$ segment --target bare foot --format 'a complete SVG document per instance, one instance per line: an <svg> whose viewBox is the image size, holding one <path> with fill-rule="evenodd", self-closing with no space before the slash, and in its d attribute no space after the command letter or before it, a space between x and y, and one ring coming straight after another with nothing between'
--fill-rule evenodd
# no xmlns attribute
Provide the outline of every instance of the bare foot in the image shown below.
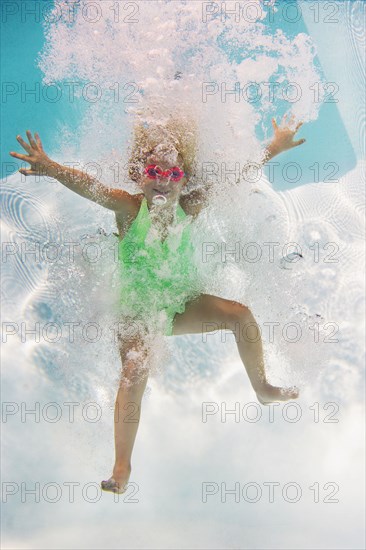
<svg viewBox="0 0 366 550"><path fill-rule="evenodd" d="M118 469L114 468L112 476L107 480L101 481L101 486L102 490L103 490L120 494L124 493L126 490L131 471L131 468Z"/></svg>
<svg viewBox="0 0 366 550"><path fill-rule="evenodd" d="M265 383L256 393L258 400L261 404L266 405L275 402L282 401L286 401L292 399L296 399L299 395L299 390L295 387L288 388L284 388L273 386L267 383Z"/></svg>

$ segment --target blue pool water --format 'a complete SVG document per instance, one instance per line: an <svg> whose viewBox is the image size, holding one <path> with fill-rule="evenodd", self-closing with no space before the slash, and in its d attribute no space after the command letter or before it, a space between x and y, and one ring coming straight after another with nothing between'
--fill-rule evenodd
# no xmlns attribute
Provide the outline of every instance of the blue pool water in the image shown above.
<svg viewBox="0 0 366 550"><path fill-rule="evenodd" d="M42 82L43 74L37 63L44 44L44 23L41 16L42 2L39 11L35 10L34 15L21 8L21 2L18 8L8 12L3 8L3 17L6 22L3 26L1 45L3 53L2 80L9 85L3 95L3 124L2 133L3 175L13 173L19 164L6 157L7 152L16 147L15 136L29 128L39 132L47 149L56 149L61 128L66 121L72 133L77 130L87 103L83 99L70 102L71 86L63 86L58 99L54 91L47 92ZM339 102L346 103L346 98L354 97L355 83L344 78L334 96L330 96L319 111L318 117L302 128L301 136L307 138L307 144L299 149L283 153L279 160L281 166L273 170L273 175L266 167L266 173L277 190L293 188L291 180L296 179L296 172L290 170L287 181L281 175L284 164L294 162L302 167L301 176L296 182L296 186L332 176L339 178L355 166L357 157L349 127L342 118ZM328 25L315 24L316 16L306 2L292 2L299 7L293 10L281 8L270 17L269 12L264 20L268 33L273 33L281 29L290 39L300 33L308 33L310 27L313 32L317 32L317 39L328 32L330 40L334 27L339 31L340 22L332 24L332 20L339 21L343 2L334 3L327 8L320 6L320 14L329 19ZM330 42L326 41L314 60L326 82L339 81L338 58L332 55L332 49L327 47ZM272 128L268 114L256 128L258 139L269 139ZM278 101L270 115L280 117L286 112L285 102ZM360 12L354 19L362 17L362 6L354 8ZM311 168L314 164L314 149L319 168ZM337 162L337 167L335 176L333 167L326 164ZM334 16L332 5L340 5ZM240 53L245 54L245 50L240 50L235 55L240 59ZM51 3L47 1L47 15ZM333 90L331 85L328 89L330 95ZM4 165L6 161L14 164ZM223 42L223 48L227 47Z"/></svg>

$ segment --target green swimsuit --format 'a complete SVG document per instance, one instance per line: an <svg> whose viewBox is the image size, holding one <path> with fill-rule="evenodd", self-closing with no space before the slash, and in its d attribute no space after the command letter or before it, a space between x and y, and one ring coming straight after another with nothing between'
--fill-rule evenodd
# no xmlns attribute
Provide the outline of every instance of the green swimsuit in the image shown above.
<svg viewBox="0 0 366 550"><path fill-rule="evenodd" d="M199 290L197 286L197 270L192 263L193 247L190 237L189 221L179 203L176 212L176 217L165 240L162 243L156 230L152 225L146 199L144 198L137 216L123 239L119 244L119 257L122 288L120 301L123 315L140 319L165 335L172 335L173 327L173 321L175 314L184 312L186 302L195 295L199 295Z"/></svg>

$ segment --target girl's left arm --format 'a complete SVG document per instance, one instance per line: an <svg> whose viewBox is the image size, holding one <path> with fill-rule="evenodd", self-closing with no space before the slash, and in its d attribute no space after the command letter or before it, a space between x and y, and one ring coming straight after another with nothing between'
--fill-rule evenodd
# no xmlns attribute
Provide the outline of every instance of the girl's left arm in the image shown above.
<svg viewBox="0 0 366 550"><path fill-rule="evenodd" d="M297 123L295 127L293 127L294 121L294 115L286 120L287 116L285 114L279 127L277 124L275 118L272 118L272 123L274 131L274 136L270 144L265 148L262 159L261 166L280 153L303 144L306 140L304 138L294 141L294 137L299 128L302 126L303 122Z"/></svg>
<svg viewBox="0 0 366 550"><path fill-rule="evenodd" d="M286 120L287 115L285 114L279 127L277 124L275 118L272 118L272 123L274 131L274 136L270 144L266 147L262 157L262 161L259 166L263 165L275 156L287 150L300 145L306 141L304 138L294 141L294 136L298 129L302 126L303 122L298 122L294 128L294 115ZM210 190L209 186L203 186L203 188L193 190L188 194L181 198L180 203L186 213L196 217L204 207L208 205Z"/></svg>

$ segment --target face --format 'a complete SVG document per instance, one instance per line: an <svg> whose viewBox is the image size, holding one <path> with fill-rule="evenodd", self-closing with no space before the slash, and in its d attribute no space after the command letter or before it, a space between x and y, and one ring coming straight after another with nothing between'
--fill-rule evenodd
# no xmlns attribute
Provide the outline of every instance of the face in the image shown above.
<svg viewBox="0 0 366 550"><path fill-rule="evenodd" d="M151 179L144 174L143 174L140 181L140 186L149 204L151 204L154 196L159 195L163 195L166 197L167 201L166 205L171 204L177 201L184 187L188 180L188 179L185 175L180 181L172 181L169 177L159 176L155 179ZM152 164L157 165L164 172L173 167L177 166L183 170L183 164L182 159L178 157L177 161L174 166L170 166L164 159L152 154L146 159L145 167Z"/></svg>

